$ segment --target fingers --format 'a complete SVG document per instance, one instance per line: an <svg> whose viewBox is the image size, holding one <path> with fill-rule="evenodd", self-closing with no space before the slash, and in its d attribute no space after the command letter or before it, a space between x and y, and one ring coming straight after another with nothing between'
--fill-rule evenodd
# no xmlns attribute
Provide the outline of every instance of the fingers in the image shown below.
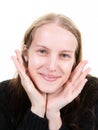
<svg viewBox="0 0 98 130"><path fill-rule="evenodd" d="M16 57L14 56L11 57L15 65L19 75L21 79L21 82L23 86L27 93L31 91L31 89L33 89L33 85L29 77L27 76L24 65L23 64L22 58L20 53L19 50L16 50L15 53L16 53ZM30 87L31 85L32 87Z"/></svg>
<svg viewBox="0 0 98 130"><path fill-rule="evenodd" d="M17 51L14 52L16 52L16 56L12 56L11 58L13 61L16 67L19 74L20 74L20 72L24 71L25 73L25 67L24 69L22 58L20 53L17 49Z"/></svg>
<svg viewBox="0 0 98 130"><path fill-rule="evenodd" d="M69 102L68 103L72 101L73 100L79 95L82 90L84 86L87 81L86 77L90 71L92 69L88 68L84 70L85 65L86 67L87 61L83 61L80 63L79 64L76 68L72 73L71 77L66 84L64 88L64 91L65 95L70 95L68 96L68 100Z"/></svg>
<svg viewBox="0 0 98 130"><path fill-rule="evenodd" d="M72 91L78 93L80 93L84 86L87 81L86 77L91 70L91 68L89 68L89 67L84 70L85 67L87 63L87 61L83 61L80 63L79 64L73 72L71 76L71 80L70 81L72 85Z"/></svg>
<svg viewBox="0 0 98 130"><path fill-rule="evenodd" d="M15 51L17 58L17 59L22 66L23 64L23 60L21 54L19 50L15 50Z"/></svg>
<svg viewBox="0 0 98 130"><path fill-rule="evenodd" d="M73 86L76 86L73 88L73 92L77 91L76 92L76 93L80 93L84 86L87 81L86 77L88 73L89 73L91 69L89 68L87 68L84 72L83 71L79 77L78 76L77 82L76 80L73 84Z"/></svg>
<svg viewBox="0 0 98 130"><path fill-rule="evenodd" d="M81 73L79 77L78 76L78 80L80 80L85 79L88 74L91 70L91 68L88 68L86 69L82 72Z"/></svg>
<svg viewBox="0 0 98 130"><path fill-rule="evenodd" d="M78 65L72 73L70 77L70 80L71 82L75 82L76 81L79 80L80 76L82 80L82 78L85 78L87 75L89 73L91 69L90 68L88 68L84 71L84 69L87 63L88 63L87 61L83 61L78 64ZM84 71L84 72L83 72Z"/></svg>
<svg viewBox="0 0 98 130"><path fill-rule="evenodd" d="M26 75L26 71L24 66L23 63L20 51L19 50L15 50L16 56L13 56L11 57L15 65L19 75L20 75L21 81L23 85L25 83L23 82L27 80L28 80ZM24 79L25 79L25 80L24 80Z"/></svg>
<svg viewBox="0 0 98 130"><path fill-rule="evenodd" d="M34 105L35 107L38 106L38 107L36 108L41 108L39 106L42 106L44 103L45 105L46 97L45 98L44 94L40 93L36 88L33 83L33 82L30 78L26 72L25 68L26 70L25 66L24 68L22 57L21 54L19 50L17 50L15 51L16 55L17 56L13 56L11 57L15 65L19 75L21 79L21 83L30 100L33 107ZM42 102L39 102L40 101Z"/></svg>
<svg viewBox="0 0 98 130"><path fill-rule="evenodd" d="M85 84L86 84L87 80L88 79L84 79L80 81L81 82L76 83L76 87L74 88L72 92L75 96L76 97L80 94L83 89Z"/></svg>

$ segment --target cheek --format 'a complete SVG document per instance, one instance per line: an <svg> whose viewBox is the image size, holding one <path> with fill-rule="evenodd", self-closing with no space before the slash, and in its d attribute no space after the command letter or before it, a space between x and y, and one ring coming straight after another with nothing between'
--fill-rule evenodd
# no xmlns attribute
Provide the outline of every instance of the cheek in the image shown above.
<svg viewBox="0 0 98 130"><path fill-rule="evenodd" d="M40 61L38 57L33 54L34 55L29 56L29 59L28 60L30 65L36 65L40 64Z"/></svg>
<svg viewBox="0 0 98 130"><path fill-rule="evenodd" d="M40 69L41 64L40 60L36 59L38 58L32 57L31 59L31 56L28 60L28 71L29 75L33 81L35 76L36 78L36 71L39 67Z"/></svg>
<svg viewBox="0 0 98 130"><path fill-rule="evenodd" d="M63 84L66 83L70 76L72 71L73 64L68 64L70 63L66 64L63 64L62 69L63 67L63 79L62 80Z"/></svg>
<svg viewBox="0 0 98 130"><path fill-rule="evenodd" d="M34 71L34 70L39 68L45 64L45 60L36 56L33 55L32 57L29 57L28 62L28 67L29 69Z"/></svg>
<svg viewBox="0 0 98 130"><path fill-rule="evenodd" d="M62 64L62 68L64 73L68 75L70 75L71 72L73 67L73 61L72 63L68 62L64 63L66 64Z"/></svg>

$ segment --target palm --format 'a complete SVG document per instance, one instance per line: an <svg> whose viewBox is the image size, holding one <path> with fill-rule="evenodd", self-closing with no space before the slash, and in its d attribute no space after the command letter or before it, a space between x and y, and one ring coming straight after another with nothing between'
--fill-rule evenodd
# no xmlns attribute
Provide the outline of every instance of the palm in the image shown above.
<svg viewBox="0 0 98 130"><path fill-rule="evenodd" d="M39 105L45 105L46 103L46 94L39 92L35 87L33 83L27 74L25 68L23 64L23 61L20 53L17 49L16 51L16 58L14 55L12 58L17 69L20 76L22 85L24 88L30 100L32 105L38 104Z"/></svg>
<svg viewBox="0 0 98 130"><path fill-rule="evenodd" d="M88 62L84 61L80 63L72 73L73 74L71 74L69 79L57 94L52 95L48 95L48 100L47 107L49 110L58 111L65 106L75 99L80 93L82 90L84 86L87 81L86 77L90 70L90 68L87 68L83 73L83 70L85 66L87 63Z"/></svg>

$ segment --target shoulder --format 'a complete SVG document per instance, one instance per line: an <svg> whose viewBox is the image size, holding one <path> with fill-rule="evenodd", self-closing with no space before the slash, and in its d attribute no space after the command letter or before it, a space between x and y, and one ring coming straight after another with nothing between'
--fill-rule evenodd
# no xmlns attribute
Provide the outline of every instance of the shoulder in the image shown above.
<svg viewBox="0 0 98 130"><path fill-rule="evenodd" d="M84 87L84 88L81 93L81 101L83 101L83 105L84 104L90 107L91 106L95 105L98 100L98 78L90 75L88 76L87 77L88 81L87 82Z"/></svg>
<svg viewBox="0 0 98 130"><path fill-rule="evenodd" d="M92 93L95 92L97 92L98 94L98 78L90 75L87 77L87 81L88 80L84 87L84 90L86 90Z"/></svg>
<svg viewBox="0 0 98 130"><path fill-rule="evenodd" d="M7 92L8 90L10 80L4 80L6 81L1 81L0 84L0 94L1 96L3 92Z"/></svg>
<svg viewBox="0 0 98 130"><path fill-rule="evenodd" d="M0 106L3 105L7 105L8 103L9 101L10 103L10 95L9 91L10 93L9 85L9 81L11 80L8 80L0 82Z"/></svg>
<svg viewBox="0 0 98 130"><path fill-rule="evenodd" d="M94 76L89 75L87 76L88 82L86 83L90 83L92 85L98 85L98 78Z"/></svg>

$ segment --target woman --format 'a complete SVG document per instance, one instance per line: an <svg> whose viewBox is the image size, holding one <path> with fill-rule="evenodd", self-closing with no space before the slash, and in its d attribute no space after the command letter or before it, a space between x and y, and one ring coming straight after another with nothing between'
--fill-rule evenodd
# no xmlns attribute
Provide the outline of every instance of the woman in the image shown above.
<svg viewBox="0 0 98 130"><path fill-rule="evenodd" d="M90 69L89 67L85 68L87 61L82 61L82 54L81 35L79 31L72 21L68 18L62 15L56 14L48 14L41 17L32 24L26 32L23 40L22 51L16 50L16 56L12 56L12 59L18 71L17 77L0 83L0 128L3 130L97 130L98 128L98 79L94 77L89 75Z"/></svg>

